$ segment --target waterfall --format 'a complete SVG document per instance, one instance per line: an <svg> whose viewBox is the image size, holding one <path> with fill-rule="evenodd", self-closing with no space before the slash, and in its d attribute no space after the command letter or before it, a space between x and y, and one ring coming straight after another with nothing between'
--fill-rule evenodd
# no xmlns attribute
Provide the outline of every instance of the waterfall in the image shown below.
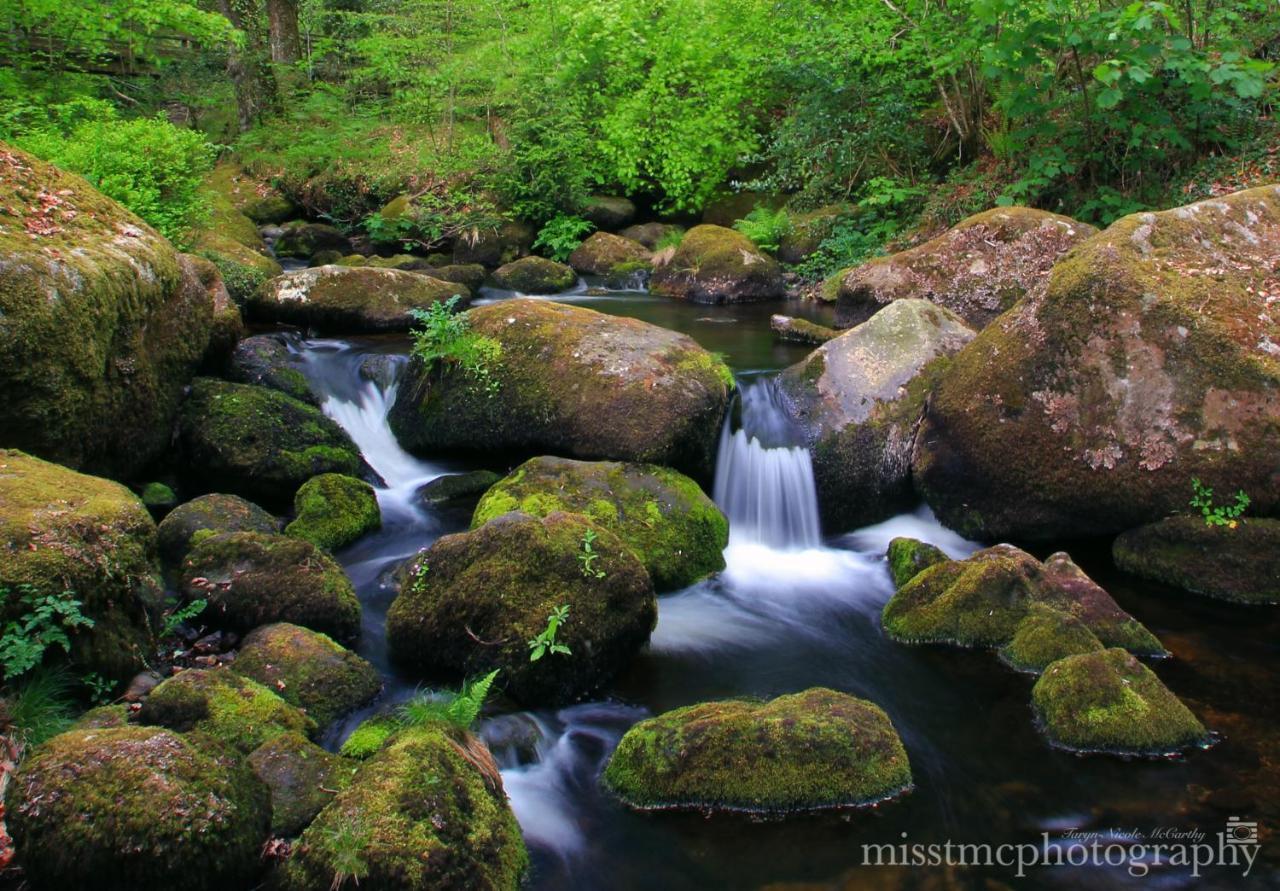
<svg viewBox="0 0 1280 891"><path fill-rule="evenodd" d="M743 386L741 397L742 428L732 431L732 418L726 420L719 445L713 498L730 520L731 544L753 543L781 549L800 549L820 546L821 538L816 491L811 458L807 448L797 444L800 438L782 406L780 394L771 380Z"/></svg>

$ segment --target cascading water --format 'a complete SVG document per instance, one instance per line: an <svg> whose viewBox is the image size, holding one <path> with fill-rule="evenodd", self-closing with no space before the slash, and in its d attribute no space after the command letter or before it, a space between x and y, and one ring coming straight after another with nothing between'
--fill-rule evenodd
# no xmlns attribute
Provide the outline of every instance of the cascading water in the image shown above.
<svg viewBox="0 0 1280 891"><path fill-rule="evenodd" d="M818 547L822 540L811 457L788 418L775 382L767 380L742 386L741 399L742 427L732 432L731 419L727 420L720 439L713 497L729 519L732 544L753 543L781 549L801 549Z"/></svg>

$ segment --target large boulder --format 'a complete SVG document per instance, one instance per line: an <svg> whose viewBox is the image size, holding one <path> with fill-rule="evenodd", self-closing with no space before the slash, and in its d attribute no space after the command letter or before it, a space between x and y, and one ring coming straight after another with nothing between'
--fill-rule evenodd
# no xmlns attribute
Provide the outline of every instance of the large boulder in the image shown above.
<svg viewBox="0 0 1280 891"><path fill-rule="evenodd" d="M924 299L949 309L979 330L1027 294L1042 290L1053 265L1070 249L1098 231L1093 227L1060 215L1024 207L1009 207L990 210L966 219L939 236L910 250L871 260L842 274L837 297L837 324L843 328L859 324L893 301L904 299Z"/></svg>
<svg viewBox="0 0 1280 891"><path fill-rule="evenodd" d="M1105 645L1122 647L1143 655L1165 655L1163 645L1139 622L1122 609L1107 592L1091 580L1065 553L1057 553L1042 563L1024 551L1007 544L984 549L965 560L940 562L929 566L901 586L884 607L882 617L884 629L892 639L913 643L949 643L972 647L1001 647L1010 642L1036 603L1046 605L1081 621Z"/></svg>
<svg viewBox="0 0 1280 891"><path fill-rule="evenodd" d="M336 879L357 878L361 887L391 891L435 891L439 889L484 889L515 891L529 863L521 832L504 794L501 777L485 745L472 735L440 723L403 730L383 750L362 765L345 790L339 792L303 833L274 878L280 891L313 891L331 887Z"/></svg>
<svg viewBox="0 0 1280 891"><path fill-rule="evenodd" d="M1241 519L1233 526L1209 525L1200 517L1183 516L1170 518L1123 533L1113 543L1113 556L1117 566L1127 572L1175 586L1194 593L1239 603L1272 604L1280 602L1280 520L1252 518Z"/></svg>
<svg viewBox="0 0 1280 891"><path fill-rule="evenodd" d="M271 804L271 835L283 838L293 838L299 835L332 800L334 794L347 786L352 778L351 761L324 750L301 734L292 732L281 734L265 742L251 753L247 760L254 773L269 789Z"/></svg>
<svg viewBox="0 0 1280 891"><path fill-rule="evenodd" d="M206 258L184 253L183 261L204 291L212 311L209 338L203 361L204 366L216 366L224 362L235 346L245 336L245 327L238 304L233 299L217 266Z"/></svg>
<svg viewBox="0 0 1280 891"><path fill-rule="evenodd" d="M510 512L470 532L443 537L418 555L405 570L400 593L387 613L387 637L393 658L404 665L442 674L476 676L498 669L508 693L527 705L557 705L571 702L603 686L624 667L647 641L656 621L657 607L649 575L630 549L617 536L577 514L554 513L542 519ZM532 662L529 643L547 629L552 612L567 605L568 619L560 624L554 641L571 649L569 654L550 652ZM594 560L582 560L589 534Z"/></svg>
<svg viewBox="0 0 1280 891"><path fill-rule="evenodd" d="M247 311L254 319L293 324L319 330L346 333L406 331L414 324L413 311L426 309L457 295L468 301L471 295L465 285L436 279L424 274L387 268L327 265L288 272L265 283L247 304Z"/></svg>
<svg viewBox="0 0 1280 891"><path fill-rule="evenodd" d="M693 704L638 723L623 736L604 771L604 783L628 805L642 809L680 809L780 813L877 804L911 789L912 777L907 754L887 714L872 703L828 689L815 688L765 702L734 700Z"/></svg>
<svg viewBox="0 0 1280 891"><path fill-rule="evenodd" d="M1048 538L1115 533L1163 518L1186 505L1192 476L1224 491L1246 490L1261 516L1280 511L1280 341L1280 319L1266 305L1280 258L1280 186L1268 186L1168 211L1127 216L1081 244L1054 268L1045 289L1028 295L956 356L930 402L913 461L916 484L943 523L972 538Z"/></svg>
<svg viewBox="0 0 1280 891"><path fill-rule="evenodd" d="M1125 755L1164 755L1209 743L1210 737L1204 726L1149 668L1124 649L1114 648L1070 656L1050 664L1033 687L1032 702L1050 740L1056 745L1076 751L1115 753Z"/></svg>
<svg viewBox="0 0 1280 891"><path fill-rule="evenodd" d="M494 281L501 287L520 293L541 295L559 293L572 287L577 282L577 277L573 269L566 265L543 257L529 256L505 264L493 272Z"/></svg>
<svg viewBox="0 0 1280 891"><path fill-rule="evenodd" d="M220 271L232 298L241 305L268 279L280 274L282 270L258 230L258 222L244 211L251 208L258 213L257 199L259 188L266 188L264 184L252 180L234 163L224 163L218 165L206 180L204 194L210 213L208 222L191 234L192 251L212 262ZM266 209L272 200L264 194L263 215L273 215Z"/></svg>
<svg viewBox="0 0 1280 891"><path fill-rule="evenodd" d="M227 377L234 382L266 387L280 391L293 398L314 405L319 405L319 399L311 388L307 378L294 362L288 343L288 335L281 333L271 333L252 336L240 341L232 352L227 364Z"/></svg>
<svg viewBox="0 0 1280 891"><path fill-rule="evenodd" d="M621 236L598 231L585 240L568 258L569 265L578 273L614 278L631 274L638 270L648 269L651 255L650 250L640 243Z"/></svg>
<svg viewBox="0 0 1280 891"><path fill-rule="evenodd" d="M358 450L345 431L316 408L271 389L204 378L195 381L179 416L179 437L190 482L194 486L240 494L271 506L290 503L299 487L311 477L326 471L354 475L363 467Z"/></svg>
<svg viewBox="0 0 1280 891"><path fill-rule="evenodd" d="M235 161L223 161L216 165L205 181L206 188L228 201L236 211L243 214L252 222L258 225L277 224L283 223L295 217L298 209L294 203L269 183L251 174Z"/></svg>
<svg viewBox="0 0 1280 891"><path fill-rule="evenodd" d="M656 267L650 283L650 290L654 293L701 303L720 304L782 298L785 294L785 287L777 261L763 253L745 236L735 230L713 225L701 225L689 230L669 261Z"/></svg>
<svg viewBox="0 0 1280 891"><path fill-rule="evenodd" d="M728 545L728 521L694 481L670 469L650 465L580 461L551 457L535 457L488 490L476 508L471 524L473 529L514 509L539 518L558 511L582 514L617 535L648 570L656 590L663 591L686 587L725 566L722 550Z"/></svg>
<svg viewBox="0 0 1280 891"><path fill-rule="evenodd" d="M337 719L373 699L381 691L381 681L376 671L369 662L338 644L326 635L290 623L276 623L256 628L246 636L231 667L236 672L250 678L275 691L287 702L300 708L323 730Z"/></svg>
<svg viewBox="0 0 1280 891"><path fill-rule="evenodd" d="M7 824L27 881L36 888L98 888L107 891L170 891L177 887L206 891L252 886L261 866L260 849L268 834L270 805L266 789L234 753L164 729L149 727L73 730L49 741L29 755L12 781L6 803Z"/></svg>
<svg viewBox="0 0 1280 891"><path fill-rule="evenodd" d="M625 197L596 195L588 198L582 207L582 216L599 230L616 231L629 225L636 216L636 208L633 202Z"/></svg>
<svg viewBox="0 0 1280 891"><path fill-rule="evenodd" d="M213 325L213 303L197 268L156 231L78 178L0 142L0 446L13 447L87 471L120 477L133 475L167 448L183 389L205 356Z"/></svg>
<svg viewBox="0 0 1280 891"><path fill-rule="evenodd" d="M866 322L817 348L805 360L785 370L777 380L788 409L806 436L813 459L815 480L823 522L828 529L842 530L872 523L914 506L917 501L910 476L914 440L930 392L946 366L946 359L968 344L975 335L958 316L925 300L901 300L890 304Z"/></svg>
<svg viewBox="0 0 1280 891"><path fill-rule="evenodd" d="M526 222L508 221L496 227L484 227L474 230L470 235L457 237L453 246L452 260L455 265L478 264L492 269L528 254L536 237L533 227Z"/></svg>
<svg viewBox="0 0 1280 891"><path fill-rule="evenodd" d="M181 589L188 600L205 599L209 603L201 620L242 633L270 622L287 622L325 633L344 643L354 642L360 632L360 605L349 580L336 560L307 541L287 536L247 532L238 532L200 537L183 563Z"/></svg>
<svg viewBox="0 0 1280 891"><path fill-rule="evenodd" d="M350 252L351 242L340 230L327 224L294 221L285 225L274 245L275 254L280 257L306 259L323 250L333 250L345 254Z"/></svg>
<svg viewBox="0 0 1280 891"><path fill-rule="evenodd" d="M326 473L311 478L298 489L294 502L295 518L285 529L286 534L303 538L326 550L336 550L354 542L367 533L381 527L381 512L373 486L359 479L337 473Z"/></svg>
<svg viewBox="0 0 1280 891"><path fill-rule="evenodd" d="M178 566L188 553L197 534L244 532L275 533L280 531L280 525L274 516L256 505L238 496L222 494L207 494L180 505L168 513L158 526L157 537L160 555L166 566Z"/></svg>
<svg viewBox="0 0 1280 891"><path fill-rule="evenodd" d="M466 314L471 331L498 341L502 353L489 373L495 388L455 368L413 360L388 420L402 445L416 451L462 450L482 452L555 453L585 459L600 458L666 464L701 479L710 476L716 443L734 383L726 365L685 335L637 321L543 300L515 299L473 309Z"/></svg>
<svg viewBox="0 0 1280 891"><path fill-rule="evenodd" d="M87 476L15 450L0 450L0 592L0 622L18 622L33 608L31 601L68 592L81 603L81 614L93 621L93 628L76 628L71 634L71 658L79 666L121 681L133 675L151 650L146 610L157 607L163 597L156 562L156 527L145 505L124 486L108 480Z"/></svg>

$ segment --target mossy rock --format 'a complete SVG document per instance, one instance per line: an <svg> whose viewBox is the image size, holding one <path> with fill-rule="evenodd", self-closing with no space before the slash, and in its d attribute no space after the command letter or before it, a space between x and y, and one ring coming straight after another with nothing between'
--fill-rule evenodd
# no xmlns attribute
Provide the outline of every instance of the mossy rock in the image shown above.
<svg viewBox="0 0 1280 891"><path fill-rule="evenodd" d="M577 277L573 269L561 263L541 257L529 256L505 264L494 271L493 279L501 287L524 294L555 294L571 288L577 282Z"/></svg>
<svg viewBox="0 0 1280 891"><path fill-rule="evenodd" d="M577 272L584 275L614 276L622 269L628 272L641 268L648 268L651 257L650 250L640 243L621 236L597 231L586 239L568 258L569 265Z"/></svg>
<svg viewBox="0 0 1280 891"><path fill-rule="evenodd" d="M203 378L195 381L179 415L179 436L190 484L251 497L271 506L290 503L298 488L314 475L331 472L353 475L363 466L357 448L342 428L315 408L270 388Z"/></svg>
<svg viewBox="0 0 1280 891"><path fill-rule="evenodd" d="M1192 476L1221 492L1246 490L1259 517L1280 513L1274 455L1280 452L1280 316L1259 311L1259 294L1271 291L1280 254L1280 186L1268 186L1167 211L1130 215L1083 242L1054 266L1046 287L1023 298L955 357L931 399L912 460L915 483L942 523L970 538L1054 539L1119 533L1186 509Z"/></svg>
<svg viewBox="0 0 1280 891"><path fill-rule="evenodd" d="M206 189L214 192L256 225L281 224L295 217L299 209L290 200L268 183L252 175L235 161L224 161L215 166L205 182Z"/></svg>
<svg viewBox="0 0 1280 891"><path fill-rule="evenodd" d="M308 267L316 267L330 265L348 265L341 262L344 258L344 254L340 250L329 249L319 251L308 260ZM376 265L368 262L354 265Z"/></svg>
<svg viewBox="0 0 1280 891"><path fill-rule="evenodd" d="M294 732L314 736L318 730L315 721L262 684L222 667L210 669L189 669L163 681L145 699L136 717L139 724L165 727L181 733L200 732L228 747L247 755L266 742L284 733Z"/></svg>
<svg viewBox="0 0 1280 891"><path fill-rule="evenodd" d="M301 734L290 732L281 734L264 743L248 756L248 764L270 792L271 808L271 834L276 837L296 838L351 780L353 772L350 762L319 747Z"/></svg>
<svg viewBox="0 0 1280 891"><path fill-rule="evenodd" d="M841 531L881 521L918 503L911 476L912 446L931 390L945 372L947 360L976 336L956 314L923 300L899 300L886 307L868 321L820 346L802 361L782 372L777 380L789 413L803 432L811 452L821 515L825 528Z"/></svg>
<svg viewBox="0 0 1280 891"><path fill-rule="evenodd" d="M616 231L629 225L636 217L636 208L634 203L625 197L615 196L593 195L584 202L581 212L581 216L600 230Z"/></svg>
<svg viewBox="0 0 1280 891"><path fill-rule="evenodd" d="M172 423L186 385L205 357L213 329L214 304L195 266L145 223L81 179L0 142L0 446L13 447L88 472L128 479L169 448Z"/></svg>
<svg viewBox="0 0 1280 891"><path fill-rule="evenodd" d="M295 518L285 529L285 534L303 538L326 550L335 550L350 544L369 532L381 528L381 512L373 487L360 479L335 473L328 473L313 477L299 488L294 501Z"/></svg>
<svg viewBox="0 0 1280 891"><path fill-rule="evenodd" d="M121 484L75 472L14 450L0 449L0 588L6 595L0 605L0 621L16 621L26 610L17 602L24 585L42 597L69 591L81 602L81 612L95 623L92 628L81 628L71 632L71 660L86 671L95 671L115 680L128 679L141 667L141 658L152 650L146 614L163 599L156 556L156 525L140 499Z"/></svg>
<svg viewBox="0 0 1280 891"><path fill-rule="evenodd" d="M403 572L401 591L386 615L388 642L393 658L403 665L444 675L477 676L499 668L507 692L526 705L557 705L574 701L600 688L624 668L648 639L656 621L657 608L650 577L629 548L612 533L577 514L553 513L542 519L511 512L470 532L445 536L420 553ZM528 642L543 632L554 609L568 605L569 618L560 628L555 642L570 647L571 655L549 653L532 663ZM595 533L594 551L599 554L588 573L580 559L587 532Z"/></svg>
<svg viewBox="0 0 1280 891"><path fill-rule="evenodd" d="M447 264L449 265L431 267L429 275L436 279L463 285L473 292L477 292L488 276L484 266L477 264Z"/></svg>
<svg viewBox="0 0 1280 891"><path fill-rule="evenodd" d="M886 554L890 573L895 589L899 589L921 572L934 565L945 562L950 559L942 550L931 544L907 537L897 537L890 541Z"/></svg>
<svg viewBox="0 0 1280 891"><path fill-rule="evenodd" d="M69 730L102 730L130 726L131 713L129 704L125 703L112 704L100 706L90 709L78 717Z"/></svg>
<svg viewBox="0 0 1280 891"><path fill-rule="evenodd" d="M831 205L808 211L790 213L788 217L790 225L780 240L777 253L778 259L785 264L800 264L818 251L822 244L832 233L840 221L853 215L854 209L848 205Z"/></svg>
<svg viewBox="0 0 1280 891"><path fill-rule="evenodd" d="M1197 594L1242 604L1274 604L1280 602L1280 520L1248 517L1237 521L1235 526L1210 526L1200 517L1171 517L1124 533L1114 541L1112 552L1116 565L1125 571Z"/></svg>
<svg viewBox="0 0 1280 891"><path fill-rule="evenodd" d="M218 533L243 532L276 533L280 531L280 523L271 514L254 504L235 495L209 494L193 499L172 510L159 524L157 539L160 556L167 567L177 567L189 551L197 532Z"/></svg>
<svg viewBox="0 0 1280 891"><path fill-rule="evenodd" d="M630 225L616 234L621 237L639 243L650 251L657 249L658 245L665 240L674 238L675 233L683 235L684 227L674 224L655 222Z"/></svg>
<svg viewBox="0 0 1280 891"><path fill-rule="evenodd" d="M459 295L465 303L472 296L464 285L441 281L425 274L372 266L352 267L330 265L288 272L265 283L247 304L246 310L253 319L298 325L323 331L351 333L406 331L415 323L412 313Z"/></svg>
<svg viewBox="0 0 1280 891"><path fill-rule="evenodd" d="M274 333L253 336L238 342L227 364L227 377L234 382L265 387L279 391L295 399L313 405L319 405L319 399L313 391L306 377L293 361L286 334Z"/></svg>
<svg viewBox="0 0 1280 891"><path fill-rule="evenodd" d="M360 887L422 891L438 889L517 889L529 863L521 833L503 792L500 776L484 744L471 735L439 724L402 731L387 747L361 766L346 789L338 793L306 830L275 877L275 886L283 891L310 891L331 886L336 875L359 880Z"/></svg>
<svg viewBox="0 0 1280 891"><path fill-rule="evenodd" d="M777 339L790 342L821 345L841 335L840 331L805 319L776 314L770 317L770 327Z"/></svg>
<svg viewBox="0 0 1280 891"><path fill-rule="evenodd" d="M1104 645L1124 647L1142 655L1165 655L1162 645L1143 625L1119 607L1106 591L1097 585L1063 553L1054 554L1043 563L1012 545L1000 545L980 551L964 561L947 561L931 565L903 585L884 607L881 621L890 638L910 643L953 643L961 646L998 648L1010 642L1035 603L1051 606L1081 621Z"/></svg>
<svg viewBox="0 0 1280 891"><path fill-rule="evenodd" d="M1047 666L1032 691L1033 705L1051 742L1058 746L1082 752L1105 752L1129 755L1163 755L1209 743L1209 733L1192 712L1161 682L1158 676L1125 649L1115 648L1065 657Z"/></svg>
<svg viewBox="0 0 1280 891"><path fill-rule="evenodd" d="M418 488L415 494L420 502L429 506L446 505L470 500L474 503L494 485L504 478L499 474L488 470L479 470L456 474L448 474L436 478Z"/></svg>
<svg viewBox="0 0 1280 891"><path fill-rule="evenodd" d="M404 726L392 715L379 715L362 721L348 736L341 745L339 754L344 757L359 760L364 760L378 753L398 730Z"/></svg>
<svg viewBox="0 0 1280 891"><path fill-rule="evenodd" d="M828 689L814 688L764 702L733 700L693 704L638 723L623 736L604 771L603 783L629 805L641 809L684 809L778 813L870 805L899 796L912 787L909 759L887 714L873 703Z"/></svg>
<svg viewBox="0 0 1280 891"><path fill-rule="evenodd" d="M276 240L274 246L275 254L279 257L306 259L323 250L336 250L345 254L351 251L351 241L336 227L325 224L296 221L286 225L283 232Z"/></svg>
<svg viewBox="0 0 1280 891"><path fill-rule="evenodd" d="M141 500L153 517L160 518L177 506L178 502L177 496L169 485L159 482L146 483L139 494Z"/></svg>
<svg viewBox="0 0 1280 891"><path fill-rule="evenodd" d="M251 886L261 866L260 849L267 836L271 813L267 790L238 757L216 745L153 727L74 730L49 740L25 758L11 785L6 801L7 821L26 880L38 888L96 888L111 891L169 891L176 887L207 891Z"/></svg>
<svg viewBox="0 0 1280 891"><path fill-rule="evenodd" d="M785 294L785 287L777 261L763 253L745 236L735 230L713 225L699 225L686 234L669 262L656 267L649 286L653 293L700 303L720 304L782 298Z"/></svg>
<svg viewBox="0 0 1280 891"><path fill-rule="evenodd" d="M1084 623L1071 614L1044 604L1034 603L1026 615L1018 624L1012 638L1000 651L1001 659L1017 670L1038 675L1050 664L1067 656L1105 649L1097 637Z"/></svg>
<svg viewBox="0 0 1280 891"><path fill-rule="evenodd" d="M191 251L214 264L220 273L230 296L238 306L243 307L266 281L282 274L283 268L272 256L260 252L216 231L204 230L195 234L191 244Z"/></svg>
<svg viewBox="0 0 1280 891"><path fill-rule="evenodd" d="M371 664L323 634L290 623L276 623L256 628L245 637L231 669L246 676L277 692L285 701L302 709L322 730L344 715L372 700L381 691L381 680Z"/></svg>
<svg viewBox="0 0 1280 891"><path fill-rule="evenodd" d="M183 563L181 589L188 600L205 599L210 603L201 620L242 633L267 623L287 622L329 635L345 644L353 642L360 632L360 605L349 580L336 560L309 542L294 537L253 532L240 532L200 537Z"/></svg>
<svg viewBox="0 0 1280 891"><path fill-rule="evenodd" d="M520 221L508 221L494 228L482 228L475 231L472 237L462 237L454 240L452 262L456 265L478 264L490 269L495 268L529 254L536 236L534 229L530 224Z"/></svg>
<svg viewBox="0 0 1280 891"><path fill-rule="evenodd" d="M388 257L374 256L368 258L365 265L376 268L387 268L405 271L421 271L433 269L428 259L424 257L408 254L399 254Z"/></svg>
<svg viewBox="0 0 1280 891"><path fill-rule="evenodd" d="M728 544L728 520L694 481L673 470L652 465L581 461L543 456L528 461L490 489L477 506L470 526L474 529L499 516L516 510L541 518L558 511L581 514L617 535L645 566L657 591L680 589L724 568L723 550Z"/></svg>
<svg viewBox="0 0 1280 891"><path fill-rule="evenodd" d="M246 331L238 304L232 296L219 268L206 258L190 254L183 254L181 261L206 293L206 298L212 308L212 315L209 339L202 363L206 367L220 366L243 337Z"/></svg>
<svg viewBox="0 0 1280 891"><path fill-rule="evenodd" d="M705 203L701 219L702 223L722 227L731 227L736 221L745 217L758 207L774 210L784 207L786 202L785 196L772 192L744 191L730 191L721 189Z"/></svg>
<svg viewBox="0 0 1280 891"><path fill-rule="evenodd" d="M500 342L502 355L490 372L497 391L455 369L441 369L413 360L388 420L402 445L417 452L464 451L483 453L559 454L574 458L636 461L670 466L703 480L711 475L716 444L735 381L725 364L684 335L641 322L544 300L514 299L472 309L466 314L471 331Z"/></svg>

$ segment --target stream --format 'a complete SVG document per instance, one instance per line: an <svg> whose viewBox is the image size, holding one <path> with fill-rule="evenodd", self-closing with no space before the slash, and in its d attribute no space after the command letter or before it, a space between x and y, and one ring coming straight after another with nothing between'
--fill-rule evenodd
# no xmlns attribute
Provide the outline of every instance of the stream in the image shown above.
<svg viewBox="0 0 1280 891"><path fill-rule="evenodd" d="M771 375L806 355L810 347L775 342L767 322L774 311L824 320L824 308L798 304L695 305L630 291L602 293L581 286L554 298L682 331L725 357L741 382L740 408L720 439L714 497L732 522L724 573L659 600L659 622L648 647L597 700L557 710L499 713L479 726L503 770L504 785L531 851L533 888L754 888L807 882L804 887L966 887L989 875L1025 887L1163 888L1239 887L1238 873L1197 879L1186 869L1162 868L1140 878L1123 868L1044 868L1021 881L999 868L950 874L945 867L908 870L862 866L862 844L953 841L1071 846L1070 828L1120 832L1197 826L1215 834L1232 814L1276 823L1277 806L1269 760L1279 757L1280 719L1276 705L1277 627L1273 614L1208 601L1121 576L1097 542L1070 542L1028 548L1039 556L1064 548L1171 649L1175 657L1156 668L1169 686L1223 736L1217 748L1178 760L1142 761L1080 757L1050 748L1032 724L1029 678L1007 669L991 653L906 646L885 639L878 614L893 592L882 554L893 536L917 536L960 558L981 547L942 528L924 508L857 531L820 530L811 462L779 409ZM916 786L910 796L876 809L779 820L629 812L600 790L596 781L609 754L628 726L645 717L698 701L735 696L769 697L821 685L875 701L890 715L910 755ZM418 486L441 475L483 466L482 462L424 460L402 450L385 422L409 341L401 336L298 341L294 359L323 400L323 410L346 429L384 485L378 491L384 526L338 554L364 605L361 653L382 672L386 689L379 702L338 723L324 741L332 749L368 714L415 693L417 680L399 673L388 659L384 630L394 567L439 536L467 528L469 513L425 509L413 498ZM485 290L481 301L508 299L508 292Z"/></svg>

